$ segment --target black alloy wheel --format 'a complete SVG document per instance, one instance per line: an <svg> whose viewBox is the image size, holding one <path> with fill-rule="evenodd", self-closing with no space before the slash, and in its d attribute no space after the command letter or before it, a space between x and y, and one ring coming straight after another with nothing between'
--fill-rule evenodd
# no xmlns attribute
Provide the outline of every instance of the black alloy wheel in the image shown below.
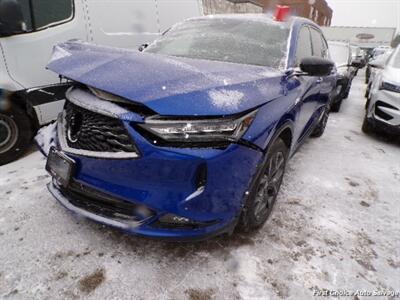
<svg viewBox="0 0 400 300"><path fill-rule="evenodd" d="M241 219L238 225L241 230L248 231L253 230L261 227L266 222L272 211L284 177L288 155L288 148L281 138L277 138L268 151L268 158L262 169L258 174L254 182L245 206L242 212Z"/></svg>

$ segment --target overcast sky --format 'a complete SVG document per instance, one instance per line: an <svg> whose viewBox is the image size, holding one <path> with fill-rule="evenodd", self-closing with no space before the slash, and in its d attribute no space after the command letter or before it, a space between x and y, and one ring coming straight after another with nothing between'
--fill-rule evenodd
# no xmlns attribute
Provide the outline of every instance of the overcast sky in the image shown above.
<svg viewBox="0 0 400 300"><path fill-rule="evenodd" d="M350 26L393 27L397 27L400 31L400 0L326 0L331 8L333 9L333 13L332 26Z"/></svg>

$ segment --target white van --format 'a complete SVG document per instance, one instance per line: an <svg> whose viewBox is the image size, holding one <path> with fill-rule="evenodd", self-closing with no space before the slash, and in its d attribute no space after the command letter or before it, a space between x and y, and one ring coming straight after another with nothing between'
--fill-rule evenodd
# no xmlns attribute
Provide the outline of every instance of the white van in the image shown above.
<svg viewBox="0 0 400 300"><path fill-rule="evenodd" d="M0 166L19 157L30 142L33 135L40 126L48 123L55 119L63 104L64 94L65 89L56 75L45 68L55 44L71 39L76 39L99 44L134 49L153 40L172 25L184 19L202 14L202 4L200 0L40 0L0 0Z"/></svg>

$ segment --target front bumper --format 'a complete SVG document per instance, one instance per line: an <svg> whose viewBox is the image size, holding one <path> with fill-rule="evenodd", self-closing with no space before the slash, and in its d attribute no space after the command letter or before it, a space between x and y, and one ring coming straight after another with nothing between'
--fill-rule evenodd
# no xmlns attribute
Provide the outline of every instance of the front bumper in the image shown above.
<svg viewBox="0 0 400 300"><path fill-rule="evenodd" d="M376 120L377 126L388 128L392 127L395 132L400 127L400 94L394 92L383 90L373 90L371 93L371 97L369 105L367 112L367 118L371 120L371 119ZM382 126L378 125L382 123Z"/></svg>
<svg viewBox="0 0 400 300"><path fill-rule="evenodd" d="M124 125L135 143L140 155L134 158L97 158L80 155L63 150L65 154L76 162L76 172L73 177L73 181L110 197L145 207L153 213L150 217L138 220L125 220L102 215L77 206L75 201L66 195L60 187L53 183L49 185L49 190L56 199L69 210L98 222L118 228L130 233L149 237L184 240L189 239L200 239L231 231L239 216L245 200L246 193L259 164L263 157L263 152L249 147L237 144L232 144L222 149L201 148L176 148L158 147L152 144L136 131L130 122L124 121ZM186 226L173 226L160 223L160 218L169 214L189 220L196 225Z"/></svg>

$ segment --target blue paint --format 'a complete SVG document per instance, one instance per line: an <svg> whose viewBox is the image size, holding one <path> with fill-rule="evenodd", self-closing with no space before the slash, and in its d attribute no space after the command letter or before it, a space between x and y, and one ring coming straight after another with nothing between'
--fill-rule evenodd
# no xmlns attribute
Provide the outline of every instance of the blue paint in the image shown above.
<svg viewBox="0 0 400 300"><path fill-rule="evenodd" d="M154 54L125 51L69 42L60 46L70 55L50 62L47 68L68 78L145 105L160 115L171 116L223 116L241 113L254 109L258 109L255 119L239 143L233 143L223 149L207 148L179 148L158 146L141 135L135 128L135 123L126 120L142 122L140 117L134 113L123 115L121 119L140 152L140 157L136 159L98 159L74 155L70 155L77 163L76 180L100 191L137 204L142 204L156 212L156 217L139 227L128 229L130 233L154 237L183 238L194 238L203 237L226 231L234 225L244 203L245 195L263 159L271 139L285 126L291 130L293 137L289 153L294 153L314 127L326 106L334 86L333 79L328 76L324 81L324 89L311 77L290 77L285 72L264 67L173 57L166 57ZM215 222L211 225L197 229L157 228L151 223L166 212L200 222ZM305 24L319 28L314 23L297 17L290 23L291 35L289 40L287 69L294 67L298 31ZM209 93L226 91L242 94L244 98L236 105L219 105ZM196 177L200 168L206 167L207 180L204 192L189 200L184 200L196 191Z"/></svg>

